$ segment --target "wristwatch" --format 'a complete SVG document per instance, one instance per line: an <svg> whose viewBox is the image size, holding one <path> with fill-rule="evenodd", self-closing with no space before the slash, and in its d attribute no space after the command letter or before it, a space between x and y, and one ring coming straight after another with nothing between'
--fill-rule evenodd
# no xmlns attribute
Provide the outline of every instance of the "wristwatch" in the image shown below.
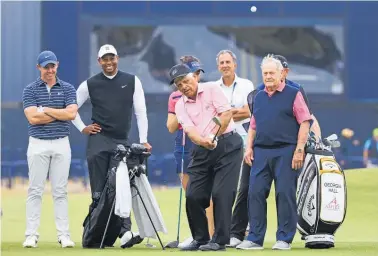
<svg viewBox="0 0 378 256"><path fill-rule="evenodd" d="M304 150L301 148L299 148L294 151L298 153L303 153Z"/></svg>

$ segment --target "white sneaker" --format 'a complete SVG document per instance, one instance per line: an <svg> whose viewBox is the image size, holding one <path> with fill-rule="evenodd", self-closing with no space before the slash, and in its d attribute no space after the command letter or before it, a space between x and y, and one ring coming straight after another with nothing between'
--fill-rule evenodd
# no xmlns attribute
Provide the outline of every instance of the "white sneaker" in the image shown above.
<svg viewBox="0 0 378 256"><path fill-rule="evenodd" d="M243 242L237 238L233 237L231 237L229 244L225 246L228 247L234 248Z"/></svg>
<svg viewBox="0 0 378 256"><path fill-rule="evenodd" d="M63 235L58 238L58 242L61 244L62 248L72 248L76 245L75 244L70 238L71 237L65 236Z"/></svg>
<svg viewBox="0 0 378 256"><path fill-rule="evenodd" d="M190 237L188 238L178 245L179 250L180 249L184 247L186 247L190 245L192 243L193 239L194 238Z"/></svg>
<svg viewBox="0 0 378 256"><path fill-rule="evenodd" d="M274 250L290 250L291 248L290 244L284 241L277 241L273 247L271 248Z"/></svg>
<svg viewBox="0 0 378 256"><path fill-rule="evenodd" d="M23 244L23 247L26 248L36 248L37 246L38 239L37 236L33 235L29 236L25 239L25 240Z"/></svg>
<svg viewBox="0 0 378 256"><path fill-rule="evenodd" d="M236 245L236 249L245 250L263 250L264 248L262 246L255 243L251 241L246 240L245 239L242 243L237 246Z"/></svg>

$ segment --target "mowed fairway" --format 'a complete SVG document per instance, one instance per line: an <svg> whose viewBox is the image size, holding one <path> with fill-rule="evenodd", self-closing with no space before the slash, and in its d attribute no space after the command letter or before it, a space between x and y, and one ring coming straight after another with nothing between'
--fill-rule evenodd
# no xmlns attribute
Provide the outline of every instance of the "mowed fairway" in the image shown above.
<svg viewBox="0 0 378 256"><path fill-rule="evenodd" d="M27 249L22 248L22 243L24 239L26 190L10 191L2 188L2 208L4 213L1 224L2 230L1 240L2 244L2 255L22 256L41 255L78 255L82 256L97 255L118 255L122 253L132 253L132 255L140 255L187 254L196 254L206 255L215 253L197 252L181 252L176 249L169 249L162 251L157 240L150 240L151 243L156 244L157 248L146 248L146 239L141 244L130 249L120 249L118 240L113 248L102 250L81 248L82 222L87 213L90 200L90 193L69 193L69 210L71 235L76 244L74 249L62 249L57 242L52 198L50 193L44 194L40 230L39 248ZM265 255L315 255L319 253L335 256L340 255L378 255L378 169L372 170L362 170L346 171L348 190L348 207L346 220L336 234L336 247L328 250L313 250L305 249L298 233L295 239L292 250L284 252L270 250L275 241L276 219L274 192L272 191L268 204L268 227L264 251L241 251L228 248L226 252L221 252L222 255L248 254ZM169 232L167 235L161 234L163 244L176 239L178 209L179 189L170 189L166 190L155 190L155 194L159 203L166 224ZM184 207L182 212L181 235L183 241L189 234ZM133 230L137 229L135 224Z"/></svg>

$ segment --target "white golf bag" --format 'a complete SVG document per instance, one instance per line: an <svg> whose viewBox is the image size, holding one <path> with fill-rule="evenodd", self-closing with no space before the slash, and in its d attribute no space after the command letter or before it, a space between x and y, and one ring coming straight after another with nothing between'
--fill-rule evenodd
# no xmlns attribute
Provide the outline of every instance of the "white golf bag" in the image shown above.
<svg viewBox="0 0 378 256"><path fill-rule="evenodd" d="M324 146L324 141L329 142L326 138L321 145L309 142L306 144L306 155L302 171L298 179L297 196L297 207L298 219L297 228L305 241L305 247L316 249L330 248L334 246L335 241L334 237L335 233L344 221L347 207L347 193L345 176L343 171L336 161L330 145Z"/></svg>

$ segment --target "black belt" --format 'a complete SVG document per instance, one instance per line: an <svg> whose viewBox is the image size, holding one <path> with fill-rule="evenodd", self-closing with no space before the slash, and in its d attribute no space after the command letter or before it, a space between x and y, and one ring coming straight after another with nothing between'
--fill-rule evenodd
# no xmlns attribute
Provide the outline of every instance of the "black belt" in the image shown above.
<svg viewBox="0 0 378 256"><path fill-rule="evenodd" d="M224 139L230 136L235 134L236 133L235 129L234 131L229 132L221 135L216 138L219 140Z"/></svg>
<svg viewBox="0 0 378 256"><path fill-rule="evenodd" d="M70 136L68 135L64 135L66 136L51 137L38 137L30 136L36 139L43 140L56 140L64 138Z"/></svg>

